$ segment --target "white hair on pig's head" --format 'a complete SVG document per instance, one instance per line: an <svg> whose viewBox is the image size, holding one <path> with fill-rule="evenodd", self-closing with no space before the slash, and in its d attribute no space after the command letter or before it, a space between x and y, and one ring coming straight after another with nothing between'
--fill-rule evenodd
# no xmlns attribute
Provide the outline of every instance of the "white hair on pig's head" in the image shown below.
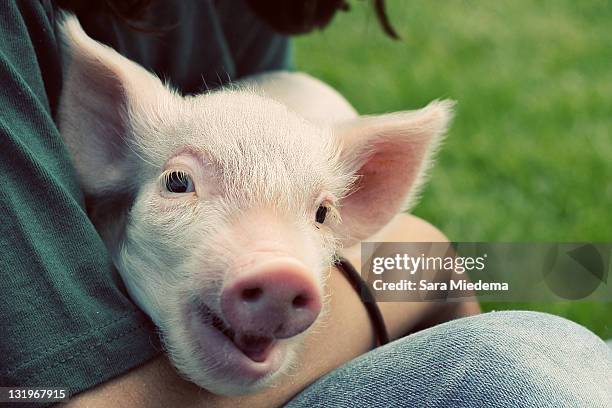
<svg viewBox="0 0 612 408"><path fill-rule="evenodd" d="M379 230L414 197L434 147L438 144L450 118L450 103L436 102L421 110L348 120L337 126L311 123L289 107L246 87L234 87L196 96L182 97L140 66L86 36L75 17L67 15L61 25L65 45L66 75L59 110L60 130L73 159L82 187L92 204L92 217L133 299L158 325L169 355L179 372L195 383L216 393L231 395L250 393L270 383L290 367L304 335L320 316L324 282L335 253L340 245L351 245Z"/></svg>

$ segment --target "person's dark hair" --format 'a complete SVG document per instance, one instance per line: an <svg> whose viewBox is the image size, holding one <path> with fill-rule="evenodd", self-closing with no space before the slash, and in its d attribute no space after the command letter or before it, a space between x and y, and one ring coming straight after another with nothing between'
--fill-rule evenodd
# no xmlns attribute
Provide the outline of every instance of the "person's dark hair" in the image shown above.
<svg viewBox="0 0 612 408"><path fill-rule="evenodd" d="M55 0L56 4L61 8L75 12L78 15L104 13L110 13L115 15L125 21L137 21L144 17L146 10L157 0L91 0L87 1L79 0Z"/></svg>
<svg viewBox="0 0 612 408"><path fill-rule="evenodd" d="M350 7L346 0L246 0L251 8L261 19L265 21L275 30L286 34L300 34L309 32L315 29L321 29L327 26L339 10L348 11ZM370 0L373 4L378 20L386 34L392 38L399 39L399 37L391 25L386 14L385 0Z"/></svg>
<svg viewBox="0 0 612 408"><path fill-rule="evenodd" d="M300 34L309 32L315 29L321 29L327 26L339 10L345 11L349 10L349 5L346 0L246 0L254 13L276 31L285 34ZM147 10L156 0L55 0L59 7L73 11L78 15L91 14L103 12L112 14L122 20L135 29L142 29L137 24L144 16ZM389 22L385 8L385 0L371 0L380 24L385 33L392 38L399 39L399 37Z"/></svg>

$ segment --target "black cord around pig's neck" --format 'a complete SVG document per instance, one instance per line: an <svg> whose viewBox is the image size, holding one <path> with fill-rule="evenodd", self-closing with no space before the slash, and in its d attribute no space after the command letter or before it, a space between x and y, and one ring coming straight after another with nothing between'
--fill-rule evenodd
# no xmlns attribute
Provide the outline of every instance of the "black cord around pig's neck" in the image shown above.
<svg viewBox="0 0 612 408"><path fill-rule="evenodd" d="M389 338L384 319L372 292L367 284L349 261L342 257L338 256L335 261L334 264L342 273L352 286L359 296L366 309L375 332L379 346L389 343Z"/></svg>

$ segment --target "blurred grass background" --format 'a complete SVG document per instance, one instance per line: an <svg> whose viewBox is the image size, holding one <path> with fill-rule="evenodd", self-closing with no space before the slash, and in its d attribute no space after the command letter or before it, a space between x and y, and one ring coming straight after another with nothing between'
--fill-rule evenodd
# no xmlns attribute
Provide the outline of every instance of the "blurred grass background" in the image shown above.
<svg viewBox="0 0 612 408"><path fill-rule="evenodd" d="M395 42L383 35L368 1L353 1L351 13L341 13L325 31L298 38L295 42L296 67L324 80L340 91L363 114L419 108L436 98L451 98L458 101L456 118L420 203L414 213L430 221L455 241L612 241L612 31L612 2L592 0L579 1L565 0L467 1L387 0L389 18L404 40ZM612 338L612 303L564 302L560 303L491 303L483 305L486 311L513 308L545 311L560 315L581 323L605 338Z"/></svg>

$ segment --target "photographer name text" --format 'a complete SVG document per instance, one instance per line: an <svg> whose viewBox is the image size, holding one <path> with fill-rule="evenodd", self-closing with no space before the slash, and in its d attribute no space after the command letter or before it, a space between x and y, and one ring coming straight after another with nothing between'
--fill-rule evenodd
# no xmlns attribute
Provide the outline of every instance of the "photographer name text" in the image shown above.
<svg viewBox="0 0 612 408"><path fill-rule="evenodd" d="M486 267L487 254L477 257L445 256L426 256L422 253L419 257L406 254L398 254L390 257L376 257L372 259L372 273L382 278L372 280L372 288L376 291L426 291L430 292L445 291L509 291L509 286L507 282L492 282L480 280L472 281L468 279L451 279L447 281L442 281L423 279L402 279L390 282L384 280L381 275L389 271L403 271L406 277L415 278L415 274L419 271L427 270L432 271L448 271L461 276L466 272L477 271L483 271Z"/></svg>

